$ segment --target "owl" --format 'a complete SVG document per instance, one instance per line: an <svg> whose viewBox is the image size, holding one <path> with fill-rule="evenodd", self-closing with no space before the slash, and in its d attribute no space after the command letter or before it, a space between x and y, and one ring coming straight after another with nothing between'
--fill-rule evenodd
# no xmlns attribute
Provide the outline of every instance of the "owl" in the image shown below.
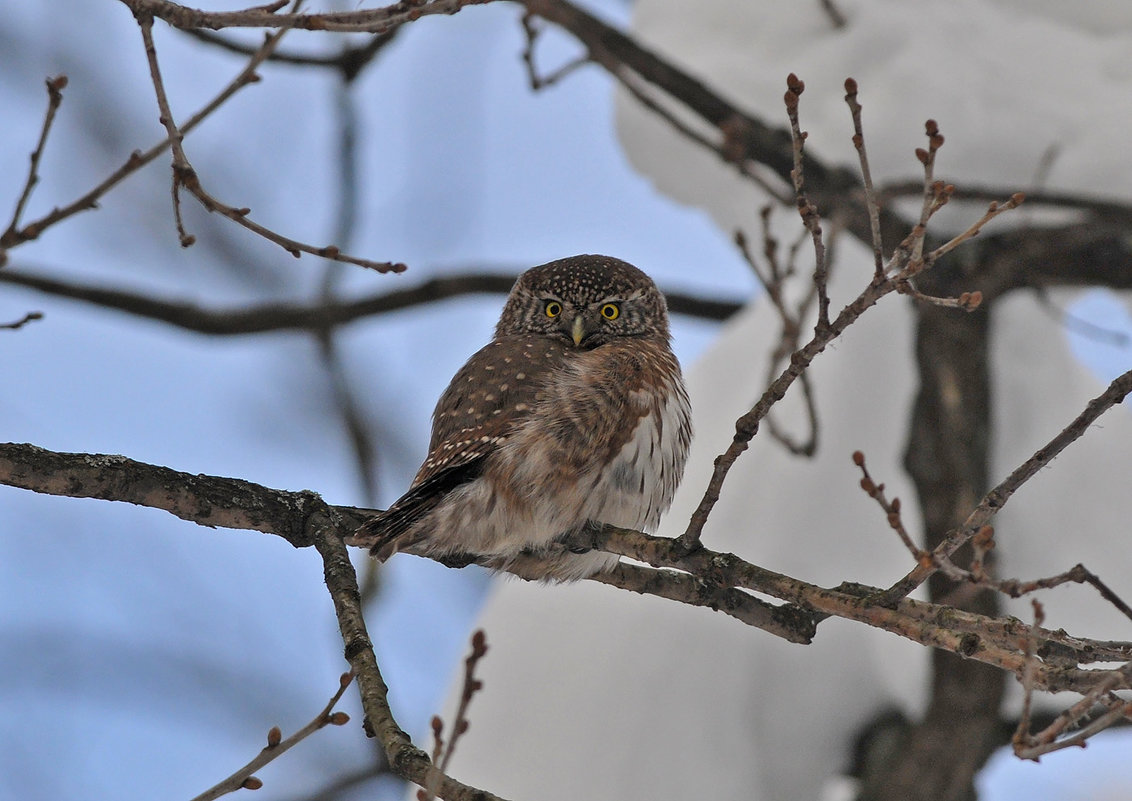
<svg viewBox="0 0 1132 801"><path fill-rule="evenodd" d="M503 570L523 554L535 555L551 566L534 578L566 582L612 568L619 557L602 552L567 550L556 542L589 526L607 524L640 530L653 529L669 506L683 473L691 437L690 408L678 361L671 350L666 299L646 274L620 259L582 254L542 265L522 273L511 290L491 340L456 373L436 405L428 455L405 495L363 524L353 539L383 559L410 546L416 554L449 560L465 559Z"/></svg>

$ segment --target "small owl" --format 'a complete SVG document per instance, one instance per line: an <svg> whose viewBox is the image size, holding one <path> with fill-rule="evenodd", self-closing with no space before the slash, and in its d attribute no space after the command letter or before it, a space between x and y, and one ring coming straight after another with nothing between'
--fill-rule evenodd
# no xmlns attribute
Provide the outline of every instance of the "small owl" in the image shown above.
<svg viewBox="0 0 1132 801"><path fill-rule="evenodd" d="M650 278L631 264L605 256L579 255L538 266L520 275L509 295L492 339L457 372L435 407L429 453L406 494L362 525L354 539L382 558L409 547L423 556L469 558L499 569L524 552L552 560L544 579L571 580L612 568L618 557L602 552L572 552L553 543L590 525L608 524L637 530L654 528L670 504L683 472L691 436L690 408L679 365L670 347L666 300Z"/></svg>

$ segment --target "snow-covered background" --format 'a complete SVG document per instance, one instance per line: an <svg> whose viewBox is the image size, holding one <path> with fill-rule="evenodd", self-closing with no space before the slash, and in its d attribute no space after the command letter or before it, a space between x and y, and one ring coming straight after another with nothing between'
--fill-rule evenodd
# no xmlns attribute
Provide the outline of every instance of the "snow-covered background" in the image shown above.
<svg viewBox="0 0 1132 801"><path fill-rule="evenodd" d="M253 756L271 724L297 729L322 706L345 666L317 555L250 532L207 531L152 510L0 490L0 798L191 797ZM733 299L753 295L755 282L728 242L730 226L753 226L756 201L699 156L680 153L703 183L660 168L674 158L662 130L621 119L626 151L649 179L632 170L615 134L613 88L597 68L582 69L554 89L531 95L520 61L519 9L495 4L409 26L350 92L360 119L360 223L347 251L410 264L402 277L347 270L343 294L404 287L434 275L496 265L514 270L575 252L606 252L637 263L668 288ZM1047 147L1059 145L1049 184L1127 197L1128 13L1121 3L1093 3L1067 16L1058 4L843 3L854 24L848 34L830 34L817 5L749 4L753 29L739 7L702 3L690 20L653 1L635 12L643 35L688 64L708 52L720 63L696 66L744 104L777 121L784 74L793 69L808 81L802 112L815 154L851 160L840 85L847 73L860 80L872 157L883 176L906 176L926 116L938 118L948 139L940 167L950 178L1025 187ZM46 319L0 337L0 438L67 451L112 452L182 470L240 477L285 489L313 488L333 503L365 503L316 342L300 333L212 339L1 285L0 322L42 309ZM27 219L74 198L161 134L136 23L116 2L7 0L0 44L0 213L14 204L46 105L42 80L63 71L70 79ZM315 298L325 265L292 257L186 202L194 248L179 249L169 203L167 161L162 158L86 212L11 253L11 266L219 306ZM187 150L209 191L280 231L315 242L328 241L335 222L336 77L267 65L263 77L186 140ZM399 495L423 454L432 402L462 360L488 337L501 299L488 297L449 302L353 324L338 337L345 368L379 441L380 505ZM370 624L400 723L420 738L459 656L488 579L399 556L388 568ZM488 671L519 665L525 636L584 634L615 610L640 615L638 627L619 632L637 651L634 674L667 682L694 642L674 642L650 627L674 606L607 592L580 616L569 589L533 588L523 621L489 633ZM1085 752L1052 756L1036 767L999 759L988 773L987 799L1126 798L1120 756L1067 778L1068 765L1107 749L1100 741ZM265 798L300 798L370 762L370 746L353 726L321 732L262 774ZM158 48L175 113L185 117L234 75L242 61L157 24ZM557 673L539 677L560 691L542 694L583 726L642 744L641 731L665 736L676 709L651 708L651 717L587 717ZM516 697L499 692L478 697L473 732L481 741L531 740L514 721ZM759 661L778 646L730 621L700 612L689 632L711 649L726 640ZM674 344L685 365L695 362L720 329L677 317ZM746 721L735 703L713 731L696 734L703 744L735 749L734 764L755 762L725 720ZM1070 340L1093 368L1111 372L1132 360L1125 350ZM1098 292L1077 312L1129 330L1124 307ZM566 39L548 34L538 57L549 65L572 54ZM713 665L712 680L744 680L749 662ZM589 650L587 663L620 674L612 652ZM614 21L628 21L626 6L610 1L593 5ZM512 709L508 731L489 723L493 697L501 715ZM1061 348L1065 331L1047 315L1043 331ZM796 648L780 657L805 667L814 656ZM689 795L712 788L689 768ZM716 453L707 419L700 424L702 448ZM913 697L916 677L905 674L896 695ZM707 211L679 204L704 197L720 201ZM756 314L727 327L742 337ZM870 669L902 676L870 654ZM760 511L761 530L784 531ZM294 34L283 47L319 43ZM710 393L710 365L695 370Z"/></svg>
<svg viewBox="0 0 1132 801"><path fill-rule="evenodd" d="M516 797L681 799L701 795L774 801L847 798L853 789L841 778L854 734L878 714L896 708L914 717L926 702L926 652L891 636L828 620L807 649L756 636L698 610L618 597L607 588L583 584L549 594L519 583L498 585L480 619L498 646L483 671L486 684L507 690L478 699L474 718L481 736L465 741L455 766L473 781ZM777 120L788 71L807 81L800 112L809 152L829 161L856 162L842 87L846 75L859 80L874 177L880 182L916 177L924 120L936 118L947 138L936 173L957 185L999 186L1002 198L1041 179L1047 189L1124 198L1132 164L1116 142L1132 116L1125 54L1132 38L1119 7L1093 2L1079 20L1040 6L1004 8L989 2L838 2L849 23L837 29L818 3L788 4L638 0L633 32L742 105ZM825 586L848 580L885 586L907 570L907 560L859 488L848 454L860 447L892 496L916 497L901 469L908 411L915 386L911 347L913 319L907 303L881 303L815 364L823 450L812 463L793 459L763 435L735 467L703 536L710 546ZM1114 330L1128 330L1127 297L1053 289L1045 298L1024 292L1000 302L994 312L992 481L997 481L1071 420L1107 379L1132 365L1128 346L1070 339L1058 309ZM1008 576L1034 577L1058 572L1079 561L1098 566L1125 596L1132 592L1127 481L1132 472L1132 418L1120 408L1020 493L998 521L1000 569ZM703 491L715 456L728 446L735 418L759 395L765 355L757 345L776 341L774 314L756 304L732 321L688 375L698 432L685 481L661 533L679 534ZM667 194L708 209L722 230L757 231L752 212L767 201L764 194L631 101L621 99L617 123L628 157ZM1081 752L1047 756L1039 768L998 756L980 780L983 798L1116 799L1132 793L1126 762L1098 757L1130 748L1129 736L1116 734ZM1047 623L1077 631L1129 631L1129 623L1090 592L1067 588L1046 596ZM835 306L855 295L871 274L870 255L858 242L843 242L832 288ZM1013 224L1041 224L1041 217L1026 209ZM1010 609L1029 618L1028 601Z"/></svg>

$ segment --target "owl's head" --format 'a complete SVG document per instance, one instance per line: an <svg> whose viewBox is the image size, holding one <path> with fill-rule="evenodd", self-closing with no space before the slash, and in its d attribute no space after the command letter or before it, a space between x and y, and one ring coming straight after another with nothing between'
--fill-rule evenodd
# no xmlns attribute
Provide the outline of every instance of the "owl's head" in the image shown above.
<svg viewBox="0 0 1132 801"><path fill-rule="evenodd" d="M541 334L559 339L574 347L592 349L620 337L653 337L668 341L669 331L666 301L656 285L645 273L628 263L611 257L596 255L578 255L554 261L528 270L519 277L509 295L496 330L496 337L524 334Z"/></svg>

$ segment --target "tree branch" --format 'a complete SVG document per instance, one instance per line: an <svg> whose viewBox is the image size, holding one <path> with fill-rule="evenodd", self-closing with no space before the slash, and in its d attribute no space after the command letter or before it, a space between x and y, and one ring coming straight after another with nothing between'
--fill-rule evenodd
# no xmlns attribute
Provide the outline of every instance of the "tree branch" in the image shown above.
<svg viewBox="0 0 1132 801"><path fill-rule="evenodd" d="M334 713L333 709L353 680L353 674L347 673L342 675L339 688L318 715L304 727L284 740L278 727L273 727L268 734L268 744L256 757L230 776L203 793L193 798L192 801L210 801L240 789L259 789L263 783L254 776L254 772L273 761L294 746L312 734L328 725L343 725L349 721L349 717L343 711Z"/></svg>
<svg viewBox="0 0 1132 801"><path fill-rule="evenodd" d="M323 559L325 581L332 598L345 648L344 653L357 677L365 718L366 733L377 738L385 751L391 770L397 775L422 787L436 788L438 794L447 801L503 801L496 796L458 782L437 769L424 751L413 745L409 737L397 724L388 703L388 689L381 675L365 624L356 574L342 539L343 531L341 525L319 527L314 533L314 544ZM323 505L324 510L333 514L333 508Z"/></svg>
<svg viewBox="0 0 1132 801"><path fill-rule="evenodd" d="M425 16L439 14L451 15L468 5L482 4L491 0L425 0L421 2L401 2L382 8L355 11L320 13L276 13L287 4L285 0L268 5L227 12L211 12L199 10L167 0L121 0L132 12L161 19L173 27L187 30L203 28L213 30L236 27L272 29L291 28L302 30L384 33L398 26Z"/></svg>
<svg viewBox="0 0 1132 801"><path fill-rule="evenodd" d="M68 80L64 74L46 80L48 103L37 144L30 157L30 165L23 189L18 199L11 219L6 229L0 236L0 242L5 242L15 236L22 216L32 192L39 179L38 168L57 111L62 102L62 90L66 87Z"/></svg>
<svg viewBox="0 0 1132 801"><path fill-rule="evenodd" d="M18 268L0 271L0 282L26 287L51 295L75 300L166 323L198 333L212 335L240 335L289 330L321 331L375 315L472 294L507 294L520 270L512 268L508 274L474 273L435 278L411 288L374 294L355 300L306 305L270 303L242 309L210 310L191 303L157 299L145 294L64 281ZM716 321L725 320L741 308L743 302L700 298L679 293L666 293L670 312Z"/></svg>
<svg viewBox="0 0 1132 801"><path fill-rule="evenodd" d="M347 657L358 678L372 732L382 741L395 773L417 783L428 781L431 767L424 752L411 745L384 708L384 692L361 614L355 574L343 542L373 510L327 505L313 492L286 492L235 479L192 475L115 456L57 453L30 445L0 444L0 483L49 494L118 500L161 509L201 525L243 528L279 534L298 547L314 544L324 559L328 587L335 599ZM778 620L766 630L795 628L810 612L847 618L1020 675L1026 667L1025 641L1030 628L1011 618L1000 619L906 598L891 604L877 588L849 585L829 590L753 565L732 554L717 553L704 548L688 553L676 541L606 526L585 536L584 544L652 565L689 574L695 580L645 581L639 570L620 569L601 581L695 605L711 605L713 598L726 608L735 595L728 588L768 594L798 608L766 610ZM1080 666L1097 661L1127 660L1132 654L1132 643L1108 643L1039 630L1040 649L1051 655L1033 671L1036 689L1088 691L1102 683L1108 689L1132 688L1132 676ZM756 626L765 618L744 613L732 615Z"/></svg>

